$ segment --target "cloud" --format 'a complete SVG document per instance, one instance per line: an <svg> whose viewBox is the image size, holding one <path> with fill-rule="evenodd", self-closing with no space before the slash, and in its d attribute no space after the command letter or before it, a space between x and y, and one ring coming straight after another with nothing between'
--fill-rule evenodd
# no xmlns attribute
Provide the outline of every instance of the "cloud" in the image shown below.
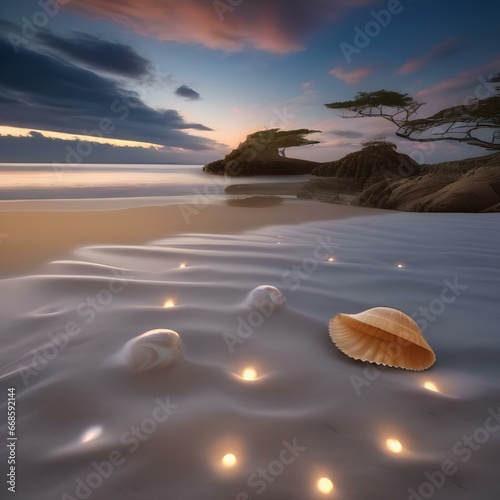
<svg viewBox="0 0 500 500"><path fill-rule="evenodd" d="M0 148L3 162L21 163L57 163L63 173L80 163L100 163L104 164L111 163L144 163L203 164L223 156L226 148L220 148L215 151L177 151L167 147L159 149L154 148L134 147L123 146L119 147L107 144L100 144L95 142L85 143L85 149L80 149L82 143L77 140L66 140L46 137L35 131L31 131L28 137L0 136ZM78 151L84 151L86 155L79 155Z"/></svg>
<svg viewBox="0 0 500 500"><path fill-rule="evenodd" d="M420 57L415 58L408 61L396 70L396 74L402 75L413 73L422 68L453 53L458 49L459 45L458 39L450 38L435 46L427 53Z"/></svg>
<svg viewBox="0 0 500 500"><path fill-rule="evenodd" d="M374 72L373 68L368 66L362 67L355 70L344 70L341 66L337 66L329 71L329 74L347 83L352 84L356 84L360 82L368 76Z"/></svg>
<svg viewBox="0 0 500 500"><path fill-rule="evenodd" d="M350 138L354 139L355 138L359 138L364 137L364 134L360 132L356 131L348 130L336 130L329 132L333 135L338 136L336 137Z"/></svg>
<svg viewBox="0 0 500 500"><path fill-rule="evenodd" d="M67 4L67 8L77 10L93 18L110 20L133 28L136 32L162 40L201 45L214 49L234 51L250 48L279 53L301 50L307 35L314 32L320 25L343 16L350 10L375 4L379 0L353 0L349 2L331 2L323 0L310 0L306 2L290 2L290 0L245 0L239 3L226 1L194 0L187 1L173 0L143 0L139 3L135 0L73 0Z"/></svg>
<svg viewBox="0 0 500 500"><path fill-rule="evenodd" d="M181 97L191 100L199 100L200 98L200 94L188 86L186 85L182 85L176 89L175 94Z"/></svg>
<svg viewBox="0 0 500 500"><path fill-rule="evenodd" d="M452 93L466 91L473 96L476 88L482 85L484 87L480 94L484 94L489 90L493 95L495 87L487 82L500 67L500 59L496 59L488 63L462 72L452 77L440 81L433 85L423 89L416 93L416 98L423 98L436 94L445 93L449 96ZM479 94L477 97L481 97Z"/></svg>
<svg viewBox="0 0 500 500"><path fill-rule="evenodd" d="M188 134L186 130L211 131L209 127L199 123L189 123L174 109L154 109L146 105L136 93L122 89L115 80L103 77L53 56L35 52L21 47L16 55L8 42L0 37L0 61L11 70L0 72L0 95L4 103L2 107L2 122L6 125L88 135L102 135L109 138L139 141L194 150L210 149L216 145L215 141Z"/></svg>
<svg viewBox="0 0 500 500"><path fill-rule="evenodd" d="M138 54L133 48L128 45L122 44L101 39L88 34L76 32L71 38L64 38L47 32L41 33L38 37L38 41L70 59L75 62L82 63L96 69L102 70L122 76L134 78L139 78L149 74L151 67L150 62Z"/></svg>

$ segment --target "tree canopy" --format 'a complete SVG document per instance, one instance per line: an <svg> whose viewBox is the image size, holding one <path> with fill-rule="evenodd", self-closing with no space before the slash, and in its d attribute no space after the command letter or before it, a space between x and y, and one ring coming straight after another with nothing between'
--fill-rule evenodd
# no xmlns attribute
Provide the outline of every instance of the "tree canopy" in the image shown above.
<svg viewBox="0 0 500 500"><path fill-rule="evenodd" d="M266 158L275 158L280 156L284 156L284 149L291 147L301 147L313 145L319 143L319 141L308 139L306 136L313 133L317 133L321 131L308 129L282 130L278 128L261 130L248 135L245 141L239 144L237 148L230 153L231 156L238 156L241 154L251 155L254 159L255 157ZM227 155L226 160L231 160Z"/></svg>
<svg viewBox="0 0 500 500"><path fill-rule="evenodd" d="M500 96L491 96L484 99L474 99L466 104L453 106L442 110L428 118L410 119L424 103L418 101L409 95L393 91L381 90L373 92L358 92L352 100L326 104L325 106L332 109L345 109L353 113L343 118L377 117L386 119L398 127L395 135L409 140L419 142L444 141L456 141L495 150L500 150ZM494 82L500 81L500 75L489 81Z"/></svg>
<svg viewBox="0 0 500 500"><path fill-rule="evenodd" d="M402 125L395 135L414 141L424 142L448 140L462 142L489 149L500 150L500 96L492 96L482 100L476 99L467 105L449 107L427 118L410 120ZM428 137L423 137L424 132L435 131ZM481 130L487 134L480 135Z"/></svg>
<svg viewBox="0 0 500 500"><path fill-rule="evenodd" d="M407 94L382 89L382 90L371 92L358 92L352 100L329 103L324 106L333 109L347 109L355 114L352 116L343 116L346 118L369 117L381 117L392 122L398 126L408 120L424 103L419 102Z"/></svg>

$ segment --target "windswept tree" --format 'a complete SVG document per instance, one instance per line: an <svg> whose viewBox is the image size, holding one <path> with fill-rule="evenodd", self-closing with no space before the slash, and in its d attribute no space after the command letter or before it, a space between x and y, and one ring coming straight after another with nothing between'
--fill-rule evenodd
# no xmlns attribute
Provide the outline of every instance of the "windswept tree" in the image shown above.
<svg viewBox="0 0 500 500"><path fill-rule="evenodd" d="M429 117L418 119L410 119L424 103L418 101L407 94L391 91L382 90L374 92L359 92L353 100L329 103L325 106L332 109L344 109L350 111L351 115L342 115L346 118L375 117L384 118L397 126L396 136L418 142L451 141L460 142L493 150L500 150L500 96L495 95L482 99L474 99L463 105L457 105L444 109ZM494 82L500 81L499 75L489 81Z"/></svg>
<svg viewBox="0 0 500 500"><path fill-rule="evenodd" d="M445 109L427 118L421 119L415 119L403 124L395 135L413 141L421 142L444 141L456 141L493 150L500 150L500 96L493 96L480 100L476 99L467 105L453 106ZM430 135L426 135L429 131Z"/></svg>
<svg viewBox="0 0 500 500"><path fill-rule="evenodd" d="M345 109L354 114L350 115L341 115L345 118L353 118L376 117L383 118L389 121L398 127L407 122L413 114L415 114L424 103L419 102L407 94L403 94L395 91L380 90L373 92L358 92L352 100L329 103L324 106L333 109Z"/></svg>
<svg viewBox="0 0 500 500"><path fill-rule="evenodd" d="M285 149L292 147L301 147L314 145L320 142L306 138L309 134L321 132L320 131L307 129L283 130L275 128L255 132L247 136L245 141L239 144L239 146L224 159L227 161L235 158L243 154L249 160L257 158L262 159L275 159L281 157L285 157Z"/></svg>
<svg viewBox="0 0 500 500"><path fill-rule="evenodd" d="M204 172L222 175L257 175L280 174L292 174L299 175L309 173L315 167L315 162L290 158L286 158L285 153L286 148L311 146L320 142L307 138L307 136L321 131L306 129L284 130L275 128L258 131L248 135L244 141L222 159L210 163L204 166Z"/></svg>

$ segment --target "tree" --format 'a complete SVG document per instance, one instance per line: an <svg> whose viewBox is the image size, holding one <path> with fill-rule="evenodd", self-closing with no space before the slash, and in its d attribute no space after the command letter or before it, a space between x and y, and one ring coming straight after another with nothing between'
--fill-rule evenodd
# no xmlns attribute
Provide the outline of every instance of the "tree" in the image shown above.
<svg viewBox="0 0 500 500"><path fill-rule="evenodd" d="M392 91L381 90L374 92L358 92L353 100L326 104L325 106L332 109L345 109L350 111L354 114L343 118L376 117L384 118L397 126L396 136L418 142L449 141L455 141L494 150L500 150L500 96L491 96L484 99L474 99L466 105L448 107L427 118L417 119L410 119L424 103L418 101L407 94ZM500 81L499 75L489 81L494 82Z"/></svg>
<svg viewBox="0 0 500 500"><path fill-rule="evenodd" d="M247 136L245 141L239 144L237 148L227 155L224 160L227 161L233 160L244 155L244 159L249 161L256 158L263 159L275 159L281 157L285 157L285 149L291 147L301 147L313 145L319 143L319 141L311 140L306 137L307 135L321 131L306 129L282 130L275 128L255 132Z"/></svg>
<svg viewBox="0 0 500 500"><path fill-rule="evenodd" d="M469 104L449 107L427 118L411 120L403 124L396 133L397 136L413 141L423 142L440 141L456 141L493 150L500 150L500 96L492 96L481 100L475 99ZM430 136L424 137L425 132L432 132Z"/></svg>
<svg viewBox="0 0 500 500"><path fill-rule="evenodd" d="M327 104L325 106L332 109L346 109L354 113L354 116L342 116L346 118L380 117L389 121L399 127L408 120L424 104L417 101L407 94L403 94L395 91L380 90L373 92L358 92L355 96L353 100L338 102Z"/></svg>

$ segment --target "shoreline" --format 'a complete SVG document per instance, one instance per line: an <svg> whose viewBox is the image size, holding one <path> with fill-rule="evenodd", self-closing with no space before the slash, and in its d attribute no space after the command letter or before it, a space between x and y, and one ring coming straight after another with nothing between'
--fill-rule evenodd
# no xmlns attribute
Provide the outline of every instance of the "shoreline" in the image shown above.
<svg viewBox="0 0 500 500"><path fill-rule="evenodd" d="M479 214L417 214L275 198L241 198L192 207L181 205L96 209L91 201L70 210L68 202L52 202L52 210L3 211L0 217L11 224L12 234L0 244L0 253L9 246L23 273L0 281L3 367L0 377L11 386L18 386L28 452L23 453L23 472L30 479L19 484L20 497L47 500L75 494L75 477L89 484L97 464L119 451L128 465L116 469L93 494L97 500L112 498L130 480L135 486L125 498L154 498L166 490L176 498L201 498L209 490L220 498L236 498L249 487L248 478L279 455L284 442L301 447L300 466L270 486L268 498L320 499L315 486L320 478L331 478L339 496L355 499L370 498L370 491L354 474L362 460L370 484L376 484L380 498L401 497L447 460L460 465L461 491L450 479L442 488L449 499L486 498L493 484L475 481L478 466L485 477L494 477L500 441L500 432L491 433L486 444L479 431L492 408L498 414L499 358L496 312L500 271L496 219ZM339 313L354 314L380 305L399 309L417 321L438 361L424 373L366 364L349 358L335 347L329 336L328 321ZM484 448L467 465L454 456L454 442L467 452L462 436L479 435ZM168 361L173 345L144 343L145 333L157 331L177 339L175 357ZM147 354L149 370L137 372L129 362L130 345ZM147 438L130 448L130 429L142 429ZM154 420L159 402L170 411L166 422ZM235 468L223 469L219 464L228 453L237 458ZM186 478L186 464L198 471L196 484ZM165 443L179 451L174 458L166 452ZM191 216L187 225L180 212L182 206ZM397 455L387 444L398 441L400 447ZM262 288L274 293L262 302ZM23 254L37 254L35 262Z"/></svg>
<svg viewBox="0 0 500 500"><path fill-rule="evenodd" d="M45 263L63 257L75 248L88 245L109 244L133 245L177 234L195 233L212 234L239 233L265 226L300 223L362 216L388 214L392 211L321 203L316 201L273 198L245 198L211 202L204 205L175 204L151 206L127 206L127 201L121 200L124 206L113 208L113 203L106 199L96 211L93 200L54 200L15 202L15 210L8 210L6 204L1 211L0 236L0 277L8 277L32 271Z"/></svg>

